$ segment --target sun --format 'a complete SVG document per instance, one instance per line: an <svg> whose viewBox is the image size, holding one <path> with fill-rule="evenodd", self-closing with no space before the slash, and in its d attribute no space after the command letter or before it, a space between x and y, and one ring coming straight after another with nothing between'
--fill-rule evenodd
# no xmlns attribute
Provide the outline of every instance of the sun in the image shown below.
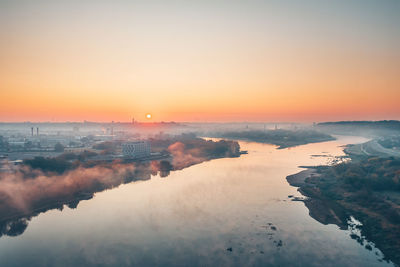
<svg viewBox="0 0 400 267"><path fill-rule="evenodd" d="M149 113L145 115L147 116L146 117L147 119L151 119L152 117L153 116Z"/></svg>

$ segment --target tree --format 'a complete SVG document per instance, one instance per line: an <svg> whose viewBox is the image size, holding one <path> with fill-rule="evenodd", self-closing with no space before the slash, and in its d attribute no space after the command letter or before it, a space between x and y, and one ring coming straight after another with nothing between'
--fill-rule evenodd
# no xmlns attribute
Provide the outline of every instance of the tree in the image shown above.
<svg viewBox="0 0 400 267"><path fill-rule="evenodd" d="M64 146L62 144L58 143L54 146L54 151L59 152L64 152Z"/></svg>

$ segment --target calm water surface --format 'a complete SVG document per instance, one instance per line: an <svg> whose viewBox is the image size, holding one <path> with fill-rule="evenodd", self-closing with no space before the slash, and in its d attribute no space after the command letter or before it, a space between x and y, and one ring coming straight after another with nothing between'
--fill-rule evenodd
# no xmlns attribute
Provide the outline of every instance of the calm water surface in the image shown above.
<svg viewBox="0 0 400 267"><path fill-rule="evenodd" d="M33 218L24 234L16 237L0 237L0 266L152 266L156 265L177 266L264 266L268 265L283 266L387 266L391 264L377 261L383 257L378 250L369 251L350 238L349 231L343 231L334 225L322 225L308 215L308 211L302 202L289 201L288 195L302 196L286 182L286 176L300 171L298 165L313 165L326 163L330 158L310 156L315 154L334 155L343 155L341 144L364 141L359 138L346 137L337 141L306 145L289 149L277 150L274 146L249 142L240 142L241 147L249 153L238 158L218 159L174 172L166 178L155 176L150 180L123 185L115 189L96 194L93 199L81 202L76 209L52 210Z"/></svg>

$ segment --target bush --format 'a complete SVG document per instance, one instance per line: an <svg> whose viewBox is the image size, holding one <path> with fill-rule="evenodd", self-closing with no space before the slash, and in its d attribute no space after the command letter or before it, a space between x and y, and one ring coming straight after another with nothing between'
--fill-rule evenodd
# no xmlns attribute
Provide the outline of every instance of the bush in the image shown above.
<svg viewBox="0 0 400 267"><path fill-rule="evenodd" d="M56 158L35 157L34 159L30 159L24 160L24 163L34 169L39 169L45 172L55 172L60 174L64 172L72 167L71 163L65 160Z"/></svg>

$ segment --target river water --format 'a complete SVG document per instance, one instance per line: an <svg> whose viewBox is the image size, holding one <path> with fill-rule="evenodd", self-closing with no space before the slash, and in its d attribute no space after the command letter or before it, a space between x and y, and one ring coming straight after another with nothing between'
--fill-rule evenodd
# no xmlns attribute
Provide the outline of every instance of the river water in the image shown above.
<svg viewBox="0 0 400 267"><path fill-rule="evenodd" d="M277 150L275 146L250 142L240 142L241 148L249 153L238 158L217 159L174 172L167 177L153 176L150 180L130 183L108 191L97 193L93 199L80 202L76 209L52 210L33 218L25 232L17 237L0 237L0 266L219 266L373 266L390 266L391 264L381 261L382 255L375 247L371 252L350 238L350 231L340 230L336 225L324 225L316 221L308 215L308 210L301 201L291 201L289 195L302 196L286 182L286 176L300 171L299 165L314 165L326 163L329 159L328 155L336 156L343 155L341 144L363 142L362 138L342 137L335 141L312 144L287 149Z"/></svg>

